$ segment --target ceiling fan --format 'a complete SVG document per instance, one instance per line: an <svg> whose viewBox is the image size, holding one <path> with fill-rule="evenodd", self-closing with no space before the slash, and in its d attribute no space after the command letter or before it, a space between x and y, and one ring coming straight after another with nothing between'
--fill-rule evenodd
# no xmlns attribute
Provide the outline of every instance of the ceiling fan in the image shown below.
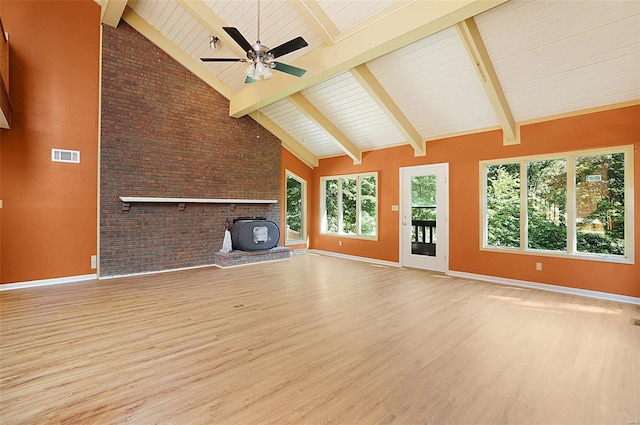
<svg viewBox="0 0 640 425"><path fill-rule="evenodd" d="M267 79L272 77L271 69L300 77L307 71L301 68L275 61L275 59L302 48L308 46L308 43L300 36L271 49L263 45L260 40L260 5L258 0L258 29L257 31L258 39L252 46L236 27L223 27L223 29L246 53L246 59L242 58L199 58L204 62L245 62L250 64L245 70L246 76L245 83L252 83L262 78Z"/></svg>

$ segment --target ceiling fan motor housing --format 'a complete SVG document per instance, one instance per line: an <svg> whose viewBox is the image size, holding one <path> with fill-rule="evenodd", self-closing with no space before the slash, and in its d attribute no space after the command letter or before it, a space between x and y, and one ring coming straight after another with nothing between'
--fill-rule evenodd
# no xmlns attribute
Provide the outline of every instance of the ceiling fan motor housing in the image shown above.
<svg viewBox="0 0 640 425"><path fill-rule="evenodd" d="M253 45L253 50L248 50L247 55L248 59L253 62L261 62L266 64L270 61L274 59L272 53L270 53L270 49L266 46L260 44L260 41L257 41L255 45Z"/></svg>

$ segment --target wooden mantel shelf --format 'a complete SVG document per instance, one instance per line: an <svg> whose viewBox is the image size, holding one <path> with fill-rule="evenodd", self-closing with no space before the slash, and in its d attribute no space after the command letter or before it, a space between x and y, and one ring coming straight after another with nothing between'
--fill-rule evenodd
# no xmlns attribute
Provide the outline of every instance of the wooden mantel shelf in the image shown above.
<svg viewBox="0 0 640 425"><path fill-rule="evenodd" d="M228 204L232 205L239 204L274 204L278 202L278 200L264 199L223 199L201 198L182 198L148 197L130 197L120 196L119 198L122 202L122 207L123 211L129 211L130 205L132 203L177 203L180 211L184 210L187 203L205 203Z"/></svg>

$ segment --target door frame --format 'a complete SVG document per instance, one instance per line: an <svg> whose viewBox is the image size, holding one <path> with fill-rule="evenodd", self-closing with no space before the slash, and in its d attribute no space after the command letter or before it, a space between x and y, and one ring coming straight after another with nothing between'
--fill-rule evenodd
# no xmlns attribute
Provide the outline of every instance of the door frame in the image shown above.
<svg viewBox="0 0 640 425"><path fill-rule="evenodd" d="M440 237L444 235L445 243L438 245L438 249L441 253L444 249L444 269L433 270L446 273L449 271L449 177L449 163L438 163L434 164L426 164L417 166L399 167L399 220L398 224L399 230L399 260L400 266L405 267L404 251L407 245L404 240L403 218L406 198L403 192L404 176L405 172L424 170L426 175L436 167L445 174L444 188L445 192L444 201L442 206L438 202L437 209L443 213L444 221L443 225L437 224L438 234ZM411 211L407 212L410 216ZM442 220L437 220L438 223ZM409 242L408 246L411 246Z"/></svg>

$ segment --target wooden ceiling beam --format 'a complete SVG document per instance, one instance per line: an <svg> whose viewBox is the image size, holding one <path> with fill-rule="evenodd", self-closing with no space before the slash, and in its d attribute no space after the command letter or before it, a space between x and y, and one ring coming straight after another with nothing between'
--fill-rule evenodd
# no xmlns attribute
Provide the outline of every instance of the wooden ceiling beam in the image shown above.
<svg viewBox="0 0 640 425"><path fill-rule="evenodd" d="M344 153L351 157L355 164L362 164L362 152L328 119L307 99L300 93L294 93L288 98L292 103L311 120L326 131L331 136L334 138Z"/></svg>
<svg viewBox="0 0 640 425"><path fill-rule="evenodd" d="M417 41L503 3L508 0L449 0L445 1L420 1L412 2L391 14L387 15L345 38L335 45L318 47L309 54L303 55L290 64L307 70L306 74L299 78L276 71L267 86L251 85L235 94L231 99L229 114L234 117L240 117L250 112L283 99L295 93L357 66Z"/></svg>
<svg viewBox="0 0 640 425"><path fill-rule="evenodd" d="M474 18L469 18L455 25L468 52L481 81L482 85L493 108L494 112L503 131L503 144L508 145L519 144L520 140L519 127L515 121L486 48L476 24Z"/></svg>
<svg viewBox="0 0 640 425"><path fill-rule="evenodd" d="M245 59L247 54L222 28L229 25L216 14L202 0L177 0L177 2L195 18L214 36L218 37L224 45L234 52L239 58ZM247 40L252 44L253 44L253 40Z"/></svg>
<svg viewBox="0 0 640 425"><path fill-rule="evenodd" d="M426 145L425 141L386 91L381 84L364 63L350 70L352 74L361 85L368 93L390 120L403 135L408 143L413 147L415 156L421 156L426 154Z"/></svg>
<svg viewBox="0 0 640 425"><path fill-rule="evenodd" d="M259 114L257 110L247 114L256 121L260 125L280 140L283 147L311 168L314 168L318 166L318 158L295 139L287 133L279 126L263 114Z"/></svg>
<svg viewBox="0 0 640 425"><path fill-rule="evenodd" d="M128 24L179 63L229 100L234 93L224 82L213 75L203 66L201 62L193 58L186 53L152 26L145 20L133 11L130 7L126 7L122 17Z"/></svg>
<svg viewBox="0 0 640 425"><path fill-rule="evenodd" d="M121 18L127 5L127 0L101 0L101 23L106 24L110 26L115 28L119 23Z"/></svg>
<svg viewBox="0 0 640 425"><path fill-rule="evenodd" d="M316 0L292 0L291 3L305 19L321 37L326 45L330 46L336 43L336 39L340 32L335 25L320 6Z"/></svg>

